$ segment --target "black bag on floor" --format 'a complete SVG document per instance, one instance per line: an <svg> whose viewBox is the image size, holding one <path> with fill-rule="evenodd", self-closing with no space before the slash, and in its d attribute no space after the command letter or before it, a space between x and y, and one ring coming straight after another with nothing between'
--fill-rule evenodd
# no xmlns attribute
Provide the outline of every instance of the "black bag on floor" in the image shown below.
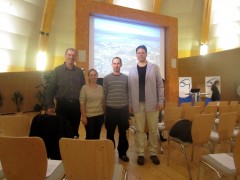
<svg viewBox="0 0 240 180"><path fill-rule="evenodd" d="M72 127L69 121L67 120L62 116L57 115L37 114L33 119L31 125L30 132L29 136L37 136L42 138L45 144L48 158L57 160L61 160L61 158L59 146L59 142L60 138L64 137L69 138L73 138L74 136Z"/></svg>
<svg viewBox="0 0 240 180"><path fill-rule="evenodd" d="M188 142L192 143L192 137L191 132L192 122L190 120L186 119L182 119L182 120L176 122L172 127L169 133L171 135L169 136L175 137L179 139L184 142Z"/></svg>

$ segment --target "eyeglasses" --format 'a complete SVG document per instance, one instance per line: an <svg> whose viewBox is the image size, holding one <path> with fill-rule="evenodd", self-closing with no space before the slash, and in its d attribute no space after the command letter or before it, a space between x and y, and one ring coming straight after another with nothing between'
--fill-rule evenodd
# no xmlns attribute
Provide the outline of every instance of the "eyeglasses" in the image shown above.
<svg viewBox="0 0 240 180"><path fill-rule="evenodd" d="M76 55L74 54L66 54L66 56L76 58Z"/></svg>

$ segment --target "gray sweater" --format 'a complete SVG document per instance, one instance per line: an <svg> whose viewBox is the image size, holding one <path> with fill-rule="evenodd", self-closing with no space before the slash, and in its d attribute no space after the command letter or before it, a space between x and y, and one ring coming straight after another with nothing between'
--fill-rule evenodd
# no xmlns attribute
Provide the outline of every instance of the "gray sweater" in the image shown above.
<svg viewBox="0 0 240 180"><path fill-rule="evenodd" d="M125 75L121 73L120 75L113 75L112 73L104 77L103 81L103 85L105 96L105 100L106 106L119 109L124 107L128 106L128 77Z"/></svg>

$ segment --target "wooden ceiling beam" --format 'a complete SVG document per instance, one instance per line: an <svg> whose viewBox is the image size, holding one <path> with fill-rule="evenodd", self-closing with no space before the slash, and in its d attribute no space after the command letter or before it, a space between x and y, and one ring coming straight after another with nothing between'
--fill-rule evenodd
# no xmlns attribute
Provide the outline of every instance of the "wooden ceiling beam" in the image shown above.
<svg viewBox="0 0 240 180"><path fill-rule="evenodd" d="M162 0L153 0L153 11L154 13L158 13L159 15L161 7L162 3Z"/></svg>
<svg viewBox="0 0 240 180"><path fill-rule="evenodd" d="M50 33L52 22L53 17L56 4L56 0L46 0L45 5L44 11L43 13L42 22L40 30L39 44L38 49L41 50L46 50L48 45L48 41Z"/></svg>
<svg viewBox="0 0 240 180"><path fill-rule="evenodd" d="M212 0L204 0L203 8L202 17L202 24L201 39L201 44L208 44L208 36L209 32L210 20L211 14Z"/></svg>
<svg viewBox="0 0 240 180"><path fill-rule="evenodd" d="M104 2L111 4L113 4L113 0L104 0Z"/></svg>

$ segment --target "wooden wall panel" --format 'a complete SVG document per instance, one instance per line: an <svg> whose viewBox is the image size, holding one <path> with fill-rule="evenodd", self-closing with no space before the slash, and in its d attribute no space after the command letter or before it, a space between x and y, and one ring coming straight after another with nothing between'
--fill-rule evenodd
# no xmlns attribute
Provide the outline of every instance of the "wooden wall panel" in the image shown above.
<svg viewBox="0 0 240 180"><path fill-rule="evenodd" d="M205 87L205 76L220 76L221 80L221 86L222 100L238 100L237 93L236 94L237 87L240 83L240 48L236 48L238 49L229 50L216 53L210 54L203 56L199 56L179 59L179 76L182 77L188 76L192 77L193 87L200 88L204 91Z"/></svg>
<svg viewBox="0 0 240 180"><path fill-rule="evenodd" d="M36 72L18 72L0 73L0 91L4 97L4 102L3 107L0 107L0 114L7 113L15 113L16 111L16 107L14 103L11 99L12 96L14 91L21 91L23 94L24 98L23 111L25 112L29 111L33 111L33 106L37 103L37 99L34 94L39 90L35 87L40 85L41 84L41 80L42 72L38 72L34 71Z"/></svg>
<svg viewBox="0 0 240 180"><path fill-rule="evenodd" d="M89 55L89 15L104 15L109 16L126 19L130 21L140 22L138 23L153 25L165 28L166 44L166 60L165 64L166 68L165 93L166 101L177 102L178 98L178 68L172 68L171 65L172 59L177 59L178 55L177 53L178 45L177 40L178 30L177 19L172 17L161 15L157 13L152 13L114 5L108 3L98 2L91 0L75 0L76 6L76 32L75 41L77 49L86 51L86 62L78 62L77 66L84 67L87 71L89 68L89 61L88 63Z"/></svg>

